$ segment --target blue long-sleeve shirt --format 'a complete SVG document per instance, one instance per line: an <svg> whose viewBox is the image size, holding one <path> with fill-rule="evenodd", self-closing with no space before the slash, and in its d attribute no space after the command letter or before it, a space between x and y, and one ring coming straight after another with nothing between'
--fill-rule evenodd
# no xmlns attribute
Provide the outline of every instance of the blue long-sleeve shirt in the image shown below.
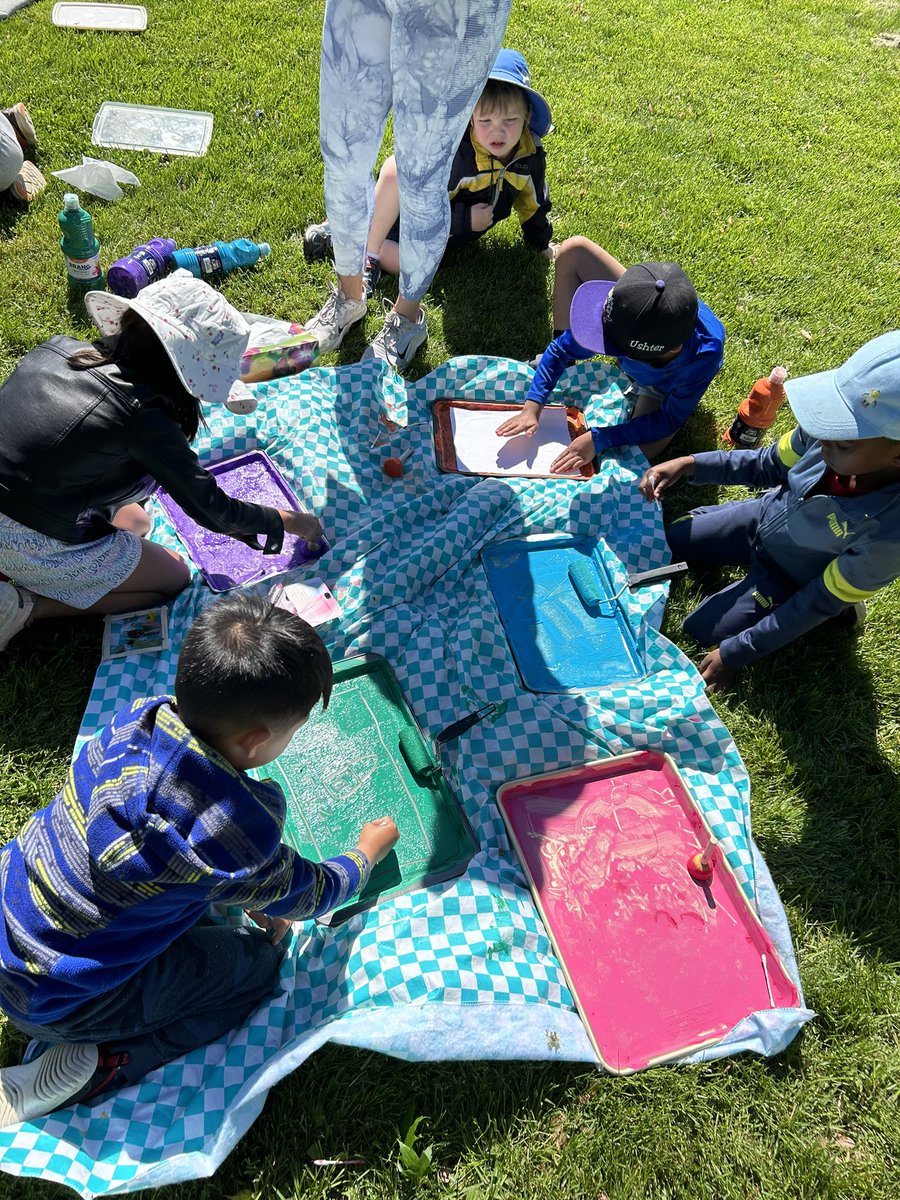
<svg viewBox="0 0 900 1200"><path fill-rule="evenodd" d="M49 805L32 816L19 835L0 850L0 893L4 918L0 925L0 1006L10 1014L40 1025L55 1022L125 981L201 919L212 902L227 902L294 919L318 916L343 904L366 884L371 869L365 855L356 849L318 864L305 859L280 841L286 813L284 796L274 784L255 781L190 734L166 697L135 702L83 748L72 766L63 789Z"/></svg>
<svg viewBox="0 0 900 1200"><path fill-rule="evenodd" d="M759 546L781 571L799 585L796 593L749 629L720 643L719 651L727 665L738 668L785 645L838 613L848 605L865 599L900 577L900 482L855 496L830 495L816 490L826 471L820 442L797 428L763 449L696 453L692 483L759 486L772 489L762 497L762 510L757 532Z"/></svg>
<svg viewBox="0 0 900 1200"><path fill-rule="evenodd" d="M701 300L694 331L673 360L660 368L625 355L617 359L619 367L638 389L660 394L663 402L656 411L617 425L590 428L597 455L610 447L643 444L659 440L675 433L693 413L707 388L722 366L725 332L723 324ZM594 352L580 345L568 329L548 345L540 361L526 399L542 404L546 402L563 372L575 362L594 357Z"/></svg>

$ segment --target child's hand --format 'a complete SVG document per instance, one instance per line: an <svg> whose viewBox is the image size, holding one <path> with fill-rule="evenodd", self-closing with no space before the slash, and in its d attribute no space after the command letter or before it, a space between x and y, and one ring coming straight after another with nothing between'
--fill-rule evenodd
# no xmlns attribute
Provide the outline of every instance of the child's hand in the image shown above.
<svg viewBox="0 0 900 1200"><path fill-rule="evenodd" d="M595 453L592 435L589 431L587 433L579 435L570 444L551 464L550 469L551 473L565 473L570 474L574 471L579 471L583 465L588 463L594 458Z"/></svg>
<svg viewBox="0 0 900 1200"><path fill-rule="evenodd" d="M380 819L368 822L360 832L357 848L364 853L373 867L384 859L399 839L399 832L392 818L386 816Z"/></svg>
<svg viewBox="0 0 900 1200"><path fill-rule="evenodd" d="M284 917L270 915L257 911L245 909L246 915L259 927L269 934L273 943L278 944L291 929L292 922Z"/></svg>
<svg viewBox="0 0 900 1200"><path fill-rule="evenodd" d="M737 673L736 669L728 666L723 660L719 649L715 648L704 657L699 666L699 670L706 686L707 691L713 693L727 691L733 682Z"/></svg>
<svg viewBox="0 0 900 1200"><path fill-rule="evenodd" d="M285 532L304 539L312 550L317 549L319 541L323 535L322 526L316 517L311 514L290 510L283 511L279 510Z"/></svg>
<svg viewBox="0 0 900 1200"><path fill-rule="evenodd" d="M498 437L508 437L520 434L532 436L537 429L543 406L534 401L525 401L520 413L510 418L499 426L496 431Z"/></svg>
<svg viewBox="0 0 900 1200"><path fill-rule="evenodd" d="M680 458L669 460L648 469L644 474L638 484L639 490L644 498L649 502L659 501L665 491L685 475L690 476L694 473L694 456L685 456Z"/></svg>
<svg viewBox="0 0 900 1200"><path fill-rule="evenodd" d="M493 224L494 212L492 205L484 203L479 203L471 206L470 218L471 220L471 228L473 232L481 232L486 230Z"/></svg>

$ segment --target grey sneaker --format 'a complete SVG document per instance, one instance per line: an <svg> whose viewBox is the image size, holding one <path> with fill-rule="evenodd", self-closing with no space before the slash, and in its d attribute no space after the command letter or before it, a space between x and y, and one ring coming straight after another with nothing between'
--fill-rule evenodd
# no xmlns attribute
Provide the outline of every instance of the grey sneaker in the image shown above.
<svg viewBox="0 0 900 1200"><path fill-rule="evenodd" d="M0 582L0 651L5 650L10 640L28 624L32 615L34 603L32 593L23 588L18 588L8 582Z"/></svg>
<svg viewBox="0 0 900 1200"><path fill-rule="evenodd" d="M307 261L317 261L333 255L333 246L330 225L327 220L321 223L308 226L304 232L303 241L304 255Z"/></svg>
<svg viewBox="0 0 900 1200"><path fill-rule="evenodd" d="M338 348L349 330L366 316L367 302L365 297L358 300L348 298L335 286L327 301L319 311L305 323L305 331L318 338L321 353L326 353Z"/></svg>
<svg viewBox="0 0 900 1200"><path fill-rule="evenodd" d="M0 1069L0 1128L46 1115L76 1098L95 1073L99 1062L98 1048L95 1044L81 1043L65 1043L53 1045L36 1059L29 1063Z"/></svg>
<svg viewBox="0 0 900 1200"><path fill-rule="evenodd" d="M361 360L376 359L387 362L396 372L401 373L408 367L418 351L428 339L427 321L424 309L420 311L418 319L415 323L392 309L387 313L383 326L371 344L367 346Z"/></svg>

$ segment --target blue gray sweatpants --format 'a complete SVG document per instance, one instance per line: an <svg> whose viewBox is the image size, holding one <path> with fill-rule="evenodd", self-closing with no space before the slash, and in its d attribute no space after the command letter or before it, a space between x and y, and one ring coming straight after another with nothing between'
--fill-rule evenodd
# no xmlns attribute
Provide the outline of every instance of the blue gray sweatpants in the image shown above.
<svg viewBox="0 0 900 1200"><path fill-rule="evenodd" d="M326 0L320 78L320 139L325 168L325 205L332 233L336 270L341 275L361 274L374 202L373 171L391 106L401 211L399 292L405 299L420 300L428 288L445 249L451 223L447 184L454 154L498 52L508 20L511 0Z"/></svg>

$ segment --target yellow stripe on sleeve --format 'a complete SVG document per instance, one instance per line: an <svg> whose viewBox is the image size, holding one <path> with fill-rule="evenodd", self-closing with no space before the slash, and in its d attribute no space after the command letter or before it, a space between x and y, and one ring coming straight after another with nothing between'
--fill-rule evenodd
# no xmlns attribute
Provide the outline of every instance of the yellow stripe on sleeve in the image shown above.
<svg viewBox="0 0 900 1200"><path fill-rule="evenodd" d="M777 444L777 449L778 455L783 464L789 468L796 464L802 455L794 449L793 442L794 435L797 431L796 427L781 437Z"/></svg>
<svg viewBox="0 0 900 1200"><path fill-rule="evenodd" d="M846 604L851 604L866 600L880 589L865 590L852 586L842 575L838 566L838 560L834 559L827 566L823 575L823 580L827 590L840 600Z"/></svg>

